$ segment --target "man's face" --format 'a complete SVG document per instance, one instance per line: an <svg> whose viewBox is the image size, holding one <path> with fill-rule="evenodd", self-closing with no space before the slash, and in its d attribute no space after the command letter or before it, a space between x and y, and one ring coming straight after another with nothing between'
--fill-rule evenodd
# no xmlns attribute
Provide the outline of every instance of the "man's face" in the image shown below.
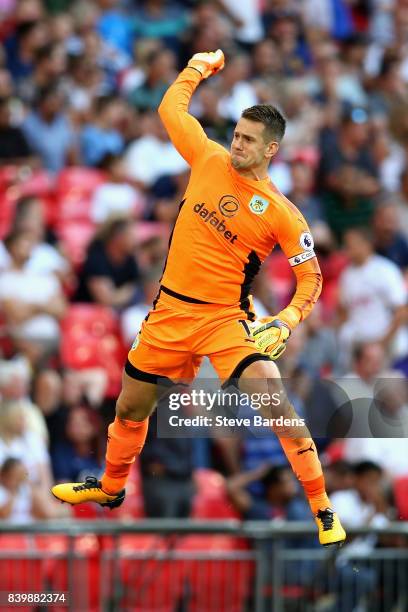
<svg viewBox="0 0 408 612"><path fill-rule="evenodd" d="M358 476L355 481L355 487L363 501L370 503L372 499L376 497L381 488L382 474L376 470L370 470Z"/></svg>
<svg viewBox="0 0 408 612"><path fill-rule="evenodd" d="M232 167L237 170L246 170L260 166L266 161L269 161L272 156L276 153L278 147L277 143L267 143L264 139L264 126L261 122L253 121L244 118L240 118L235 128L230 150Z"/></svg>
<svg viewBox="0 0 408 612"><path fill-rule="evenodd" d="M344 238L344 244L346 253L351 262L356 265L360 265L365 262L372 252L373 248L367 240L358 232L351 229L345 233Z"/></svg>

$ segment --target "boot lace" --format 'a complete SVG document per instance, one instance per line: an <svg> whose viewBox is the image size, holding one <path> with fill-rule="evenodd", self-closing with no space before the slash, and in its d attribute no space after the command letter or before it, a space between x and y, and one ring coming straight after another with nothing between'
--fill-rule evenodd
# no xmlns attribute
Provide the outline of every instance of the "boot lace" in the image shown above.
<svg viewBox="0 0 408 612"><path fill-rule="evenodd" d="M321 520L323 527L323 531L327 531L332 529L334 521L334 516L332 511L330 510L320 510L317 514L317 518Z"/></svg>
<svg viewBox="0 0 408 612"><path fill-rule="evenodd" d="M98 489L100 488L100 484L96 478L97 477L88 476L90 477L86 477L85 481L83 484L76 486L73 487L73 490L76 492L85 490Z"/></svg>

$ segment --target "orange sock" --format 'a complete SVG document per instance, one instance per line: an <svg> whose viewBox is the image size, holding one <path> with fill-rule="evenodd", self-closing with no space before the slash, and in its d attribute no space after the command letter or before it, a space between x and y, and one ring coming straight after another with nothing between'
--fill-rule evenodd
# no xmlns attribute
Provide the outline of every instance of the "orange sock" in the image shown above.
<svg viewBox="0 0 408 612"><path fill-rule="evenodd" d="M113 423L110 424L108 430L108 440L106 454L106 463L105 472L101 478L102 488L105 492L114 494L124 488L131 466L135 460L135 456L140 453L144 445L148 429L148 418L140 422L128 420L120 419L116 417Z"/></svg>
<svg viewBox="0 0 408 612"><path fill-rule="evenodd" d="M288 460L295 474L303 486L306 495L313 514L315 515L320 509L324 509L331 507L330 502L325 489L325 483L321 465L314 442L311 438L301 438L279 437L280 442Z"/></svg>

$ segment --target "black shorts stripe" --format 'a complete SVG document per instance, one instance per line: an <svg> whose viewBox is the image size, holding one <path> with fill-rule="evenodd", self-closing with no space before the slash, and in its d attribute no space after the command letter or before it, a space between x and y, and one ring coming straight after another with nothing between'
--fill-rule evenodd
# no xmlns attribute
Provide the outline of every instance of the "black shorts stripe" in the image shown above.
<svg viewBox="0 0 408 612"><path fill-rule="evenodd" d="M152 306L152 310L155 310L157 304L160 297L160 287L158 293L156 296L153 302ZM149 311L144 320L147 321L150 315L150 311Z"/></svg>
<svg viewBox="0 0 408 612"><path fill-rule="evenodd" d="M207 302L186 296L178 293L162 285L161 284L160 289L163 293L164 293L182 301L190 303L199 304L209 304L209 302Z"/></svg>
<svg viewBox="0 0 408 612"><path fill-rule="evenodd" d="M125 371L127 375L136 380L153 384L159 384L162 386L175 386L172 380L167 377L162 375L148 373L138 369L128 359L125 365Z"/></svg>
<svg viewBox="0 0 408 612"><path fill-rule="evenodd" d="M266 355L256 353L247 356L238 363L230 377L222 386L222 390L230 386L238 387L237 382L240 377L245 369L251 364L257 361L270 361L270 358Z"/></svg>

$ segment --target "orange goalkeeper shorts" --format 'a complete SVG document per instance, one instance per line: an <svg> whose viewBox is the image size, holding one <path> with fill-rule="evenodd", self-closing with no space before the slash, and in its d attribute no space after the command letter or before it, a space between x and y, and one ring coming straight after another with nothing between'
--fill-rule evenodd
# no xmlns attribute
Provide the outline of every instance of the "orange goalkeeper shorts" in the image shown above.
<svg viewBox="0 0 408 612"><path fill-rule="evenodd" d="M245 300L241 305L230 306L184 301L187 299L165 288L161 287L157 300L143 323L140 331L129 353L125 371L134 378L148 382L157 383L159 379L169 379L173 382L193 379L197 373L204 355L209 358L221 381L225 382L231 378L238 378L246 366L257 360L268 360L269 358L257 352L249 335L248 322L255 319L250 299Z"/></svg>

